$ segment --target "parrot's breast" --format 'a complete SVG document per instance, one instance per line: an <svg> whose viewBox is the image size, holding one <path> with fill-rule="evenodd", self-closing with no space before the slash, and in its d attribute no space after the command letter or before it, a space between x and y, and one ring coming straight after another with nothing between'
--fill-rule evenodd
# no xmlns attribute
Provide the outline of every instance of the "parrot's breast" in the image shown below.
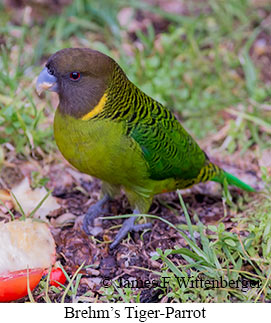
<svg viewBox="0 0 271 323"><path fill-rule="evenodd" d="M84 121L86 120L76 119L68 115L64 115L57 110L55 115L54 124L54 133L56 142L63 156L76 168L80 171L96 177L109 183L128 187L145 185L144 181L148 180L148 169L147 164L143 157L141 150L133 139L124 135L124 125L120 122L113 122L109 120L100 120L96 119Z"/></svg>

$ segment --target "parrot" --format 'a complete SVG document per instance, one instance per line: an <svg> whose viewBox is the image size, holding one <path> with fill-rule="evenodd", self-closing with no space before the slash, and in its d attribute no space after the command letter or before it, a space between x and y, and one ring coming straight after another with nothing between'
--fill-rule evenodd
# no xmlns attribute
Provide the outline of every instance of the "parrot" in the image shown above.
<svg viewBox="0 0 271 323"><path fill-rule="evenodd" d="M148 213L154 196L158 194L187 188L201 182L214 181L222 184L226 182L249 192L255 192L255 189L219 167L210 161L207 155L184 128L172 112L163 105L143 92L133 83L129 79L117 62L110 57L98 51L86 48L64 48L51 55L37 79L36 90L39 95L45 90L57 92L59 97L59 103L54 115L54 135L57 146L64 157L68 162L81 172L88 174L101 180L101 197L96 204L90 206L83 218L83 230L90 236L94 223L94 219L103 215L110 200L123 189L133 211L133 215L126 219L109 248L113 249L126 237L129 232L138 232L151 227L151 223L136 224L137 215Z"/></svg>

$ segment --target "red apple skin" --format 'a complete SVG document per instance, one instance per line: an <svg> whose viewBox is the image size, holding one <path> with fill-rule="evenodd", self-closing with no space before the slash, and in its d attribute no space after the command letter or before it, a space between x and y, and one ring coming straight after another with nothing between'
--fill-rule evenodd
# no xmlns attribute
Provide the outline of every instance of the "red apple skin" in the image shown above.
<svg viewBox="0 0 271 323"><path fill-rule="evenodd" d="M66 277L61 268L59 267L57 268L53 268L50 275L50 285L52 286L59 287L61 283L63 285L66 281Z"/></svg>
<svg viewBox="0 0 271 323"><path fill-rule="evenodd" d="M45 270L41 268L37 268L35 269L28 269L20 270L4 274L0 274L0 302L8 302L16 300L22 298L28 294L27 289L27 270L29 275L29 284L31 291L38 285Z"/></svg>

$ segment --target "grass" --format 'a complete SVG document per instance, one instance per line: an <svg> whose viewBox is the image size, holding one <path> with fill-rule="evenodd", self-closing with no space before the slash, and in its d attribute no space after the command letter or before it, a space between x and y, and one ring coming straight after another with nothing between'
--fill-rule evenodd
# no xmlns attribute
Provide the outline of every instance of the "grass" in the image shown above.
<svg viewBox="0 0 271 323"><path fill-rule="evenodd" d="M270 255L263 251L263 257L259 257L259 250L255 253L255 248L263 247L255 237L253 225L248 228L249 235L246 237L241 237L240 232L232 232L226 231L223 222L217 226L211 225L206 227L197 219L197 225L200 236L200 247L196 245L194 237L195 230L192 225L186 208L180 195L181 202L187 222L191 239L184 235L185 239L190 249L177 247L172 250L157 250L157 255L153 256L155 260L160 259L164 262L165 266L162 275L165 277L170 277L170 290L166 297L182 302L192 301L203 302L230 302L234 301L253 302L269 300L271 295L270 282L271 271L270 270ZM196 280L201 278L205 283L211 281L219 282L219 288L195 288ZM186 265L177 266L169 257L171 255L180 255L186 261ZM259 229L261 237L267 237L270 227L266 221L265 224ZM229 281L239 282L239 286L229 286ZM246 266L253 268L254 274L252 271L244 270ZM180 286L180 280L175 278L181 278L182 283ZM262 209L258 215L262 215ZM269 200L269 210L271 205Z"/></svg>
<svg viewBox="0 0 271 323"><path fill-rule="evenodd" d="M46 16L42 24L28 24L26 8L20 24L12 22L12 14L0 3L0 45L2 38L0 65L0 169L8 152L13 146L18 157L27 159L31 155L40 158L40 150L45 154L50 154L56 149L52 131L53 108L50 97L40 101L35 92L35 79L49 55L64 47L88 47L99 50L115 58L126 72L131 80L143 90L179 114L185 127L198 139L205 139L228 123L229 127L222 139L212 143L212 148L223 147L221 154L230 155L236 152L245 157L248 151L259 159L263 150L270 148L271 132L271 109L266 109L271 95L270 84L264 80L251 57L253 43L260 33L264 32L270 35L270 28L264 24L261 12L247 0L237 1L206 0L201 2L189 1L188 14L184 15L167 12L160 8L148 5L142 1L93 1L75 0L59 14ZM235 213L236 232L228 232L223 224L206 226L195 216L196 226L192 225L182 202L187 224L185 232L176 227L186 240L188 248L177 247L171 250L157 250L156 260L162 261L164 265L162 276L171 277L169 287L161 295L169 300L184 302L238 301L246 302L271 300L269 277L271 268L270 210L271 204L269 190L254 201L242 196L230 209ZM204 289L179 286L176 275L188 280L204 275L205 279L211 278L260 280L262 288L251 288L245 292L239 289ZM125 7L130 7L133 13L144 10L167 20L168 28L157 35L154 25L150 24L143 30L137 29L130 38L129 25L121 26L118 21L118 12ZM139 301L139 295L130 289L121 290L113 286L104 291L104 301ZM262 170L262 176L268 189L270 185L268 170ZM186 265L180 265L175 260L180 256ZM271 7L268 3L261 9L270 12ZM74 300L79 280L72 291ZM199 233L199 240L194 240L195 232ZM82 298L94 297L87 294ZM251 268L252 274L245 268ZM72 279L69 284L72 290Z"/></svg>

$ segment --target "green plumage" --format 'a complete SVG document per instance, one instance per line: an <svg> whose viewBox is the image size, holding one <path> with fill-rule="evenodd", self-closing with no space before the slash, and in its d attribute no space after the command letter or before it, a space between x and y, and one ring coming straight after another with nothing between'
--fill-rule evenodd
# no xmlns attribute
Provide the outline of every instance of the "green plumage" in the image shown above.
<svg viewBox="0 0 271 323"><path fill-rule="evenodd" d="M233 185L242 189L249 192L256 192L256 190L236 177L231 174L220 169L220 172L211 179L213 181L223 184L224 180L226 179L228 183L228 184Z"/></svg>
<svg viewBox="0 0 271 323"><path fill-rule="evenodd" d="M40 74L37 81L37 91L48 90L57 92L60 100L54 119L54 132L57 145L65 158L80 171L98 178L103 181L102 189L104 196L99 202L89 208L83 220L83 229L87 234L91 234L89 228L93 226L95 218L103 213L103 205L122 188L126 194L135 214L148 212L154 195L161 193L189 187L200 182L212 180L222 184L226 181L230 184L251 192L255 191L254 189L209 161L208 157L167 108L144 93L128 80L125 74L116 62L109 57L99 52L88 49L69 48L57 52L49 58L46 66ZM138 231L147 228L149 224L135 225L135 217L130 217L125 222L111 245L112 249L131 231Z"/></svg>
<svg viewBox="0 0 271 323"><path fill-rule="evenodd" d="M204 153L188 133L184 129L176 119L173 114L162 105L144 93L128 80L117 65L113 73L111 83L107 91L108 98L103 111L91 121L109 119L113 122L122 123L123 125L124 133L119 135L124 135L134 140L139 146L142 152L143 157L148 165L148 170L149 178L153 180L162 180L170 178L189 179L195 178L205 163L206 157Z"/></svg>
<svg viewBox="0 0 271 323"><path fill-rule="evenodd" d="M148 212L153 196L160 193L185 188L197 183L213 180L223 184L225 176L229 184L237 186L248 191L254 191L254 189L210 162L207 156L181 125L172 113L161 104L145 94L132 83L128 79L122 70L114 61L110 60L110 74L106 79L106 83L98 97L94 97L91 101L98 103L102 95L106 95L105 103L101 111L88 120L82 120L82 116L96 107L92 104L87 105L88 100L80 97L78 106L74 103L67 103L69 99L60 93L60 104L55 116L54 127L55 138L60 151L69 162L81 171L101 179L104 183L103 190L111 195L120 188L124 188L132 207L142 213ZM57 54L53 55L56 57L51 63L56 69ZM72 72L81 68L71 66L68 70ZM82 54L81 61L89 59ZM88 69L84 64L84 70ZM86 107L82 104L86 101ZM62 96L66 100L61 100ZM99 53L103 57L107 57Z"/></svg>

